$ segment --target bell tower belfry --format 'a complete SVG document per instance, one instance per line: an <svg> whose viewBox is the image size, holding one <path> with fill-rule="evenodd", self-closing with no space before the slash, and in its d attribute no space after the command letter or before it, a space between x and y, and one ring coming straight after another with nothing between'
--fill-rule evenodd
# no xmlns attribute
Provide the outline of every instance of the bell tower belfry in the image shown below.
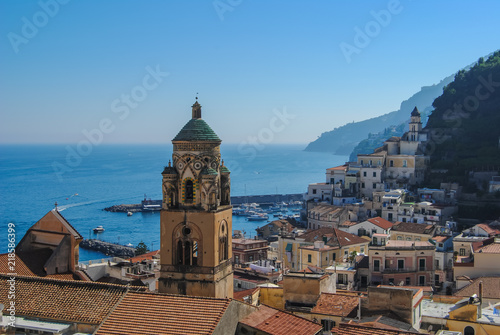
<svg viewBox="0 0 500 335"><path fill-rule="evenodd" d="M233 298L233 274L231 262L232 228L232 207L230 201L230 172L221 159L220 148L221 140L201 117L201 105L196 101L192 107L192 117L172 141L173 145L172 161L164 168L162 184L163 197L161 215L161 235L159 292L164 293L222 298Z"/></svg>

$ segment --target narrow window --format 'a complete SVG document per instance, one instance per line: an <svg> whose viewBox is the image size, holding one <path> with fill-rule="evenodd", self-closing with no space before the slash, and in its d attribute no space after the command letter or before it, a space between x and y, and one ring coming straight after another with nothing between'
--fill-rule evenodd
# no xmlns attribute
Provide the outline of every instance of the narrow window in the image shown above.
<svg viewBox="0 0 500 335"><path fill-rule="evenodd" d="M188 202L192 202L194 198L193 180L186 180L185 185L185 201Z"/></svg>
<svg viewBox="0 0 500 335"><path fill-rule="evenodd" d="M424 259L419 259L419 271L425 271L426 269L426 260Z"/></svg>
<svg viewBox="0 0 500 335"><path fill-rule="evenodd" d="M182 241L179 240L177 244L177 264L181 264L180 265L184 264L183 259L183 245Z"/></svg>
<svg viewBox="0 0 500 335"><path fill-rule="evenodd" d="M311 263L312 259L311 255L309 253L308 258L308 263Z"/></svg>
<svg viewBox="0 0 500 335"><path fill-rule="evenodd" d="M191 243L188 241L186 241L184 247L184 265L191 265Z"/></svg>

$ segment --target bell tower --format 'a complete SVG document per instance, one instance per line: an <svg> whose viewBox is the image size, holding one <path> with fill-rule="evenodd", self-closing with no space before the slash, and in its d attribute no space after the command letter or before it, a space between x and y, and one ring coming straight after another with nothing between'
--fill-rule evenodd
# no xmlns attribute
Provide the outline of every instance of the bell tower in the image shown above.
<svg viewBox="0 0 500 335"><path fill-rule="evenodd" d="M161 245L160 256L161 266L159 282L159 292L164 293L222 298L233 298L233 276L231 260L232 230L232 207L230 201L230 172L221 159L220 148L221 140L201 117L201 105L196 101L192 107L192 117L172 141L173 145L172 161L168 163L163 172L162 186L163 196L161 215Z"/></svg>

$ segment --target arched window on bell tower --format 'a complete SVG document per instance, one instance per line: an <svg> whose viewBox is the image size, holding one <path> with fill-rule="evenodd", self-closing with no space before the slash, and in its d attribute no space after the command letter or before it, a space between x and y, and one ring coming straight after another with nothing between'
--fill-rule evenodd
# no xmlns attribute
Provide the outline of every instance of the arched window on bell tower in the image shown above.
<svg viewBox="0 0 500 335"><path fill-rule="evenodd" d="M194 196L193 184L192 180L187 180L185 183L185 201L188 202L193 202Z"/></svg>
<svg viewBox="0 0 500 335"><path fill-rule="evenodd" d="M175 265L193 266L197 266L199 263L199 247L198 232L194 231L188 226L184 226L180 229L181 231L181 235L177 240L175 253Z"/></svg>
<svg viewBox="0 0 500 335"><path fill-rule="evenodd" d="M229 249L228 242L228 234L227 225L226 221L222 221L219 231L219 262L221 262L228 259L228 247Z"/></svg>

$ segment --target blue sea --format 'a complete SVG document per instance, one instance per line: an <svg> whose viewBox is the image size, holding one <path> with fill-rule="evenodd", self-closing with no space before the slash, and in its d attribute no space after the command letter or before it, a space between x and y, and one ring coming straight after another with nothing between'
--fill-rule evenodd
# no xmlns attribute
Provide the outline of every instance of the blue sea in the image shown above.
<svg viewBox="0 0 500 335"><path fill-rule="evenodd" d="M167 143L163 145L100 145L78 148L74 145L0 145L0 216L1 220L0 239L1 253L7 252L7 225L11 222L16 224L16 243L20 241L27 229L52 209L57 201L59 211L80 233L84 238L97 238L111 242L136 245L143 240L152 251L160 247L160 213L135 213L130 217L123 213L111 213L102 210L106 207L118 204L140 203L144 196L153 199L161 199L161 172L171 158L173 145ZM231 171L231 195L289 194L306 192L308 183L325 181L325 169L344 163L349 157L303 151L305 145L268 145L257 148L242 148L235 145L222 143L221 151L225 164ZM245 230L248 237L255 236L255 228L266 222L248 222L242 217L234 216L233 221L233 230ZM103 258L100 253L80 249L80 261ZM100 224L106 231L96 236L91 230Z"/></svg>

